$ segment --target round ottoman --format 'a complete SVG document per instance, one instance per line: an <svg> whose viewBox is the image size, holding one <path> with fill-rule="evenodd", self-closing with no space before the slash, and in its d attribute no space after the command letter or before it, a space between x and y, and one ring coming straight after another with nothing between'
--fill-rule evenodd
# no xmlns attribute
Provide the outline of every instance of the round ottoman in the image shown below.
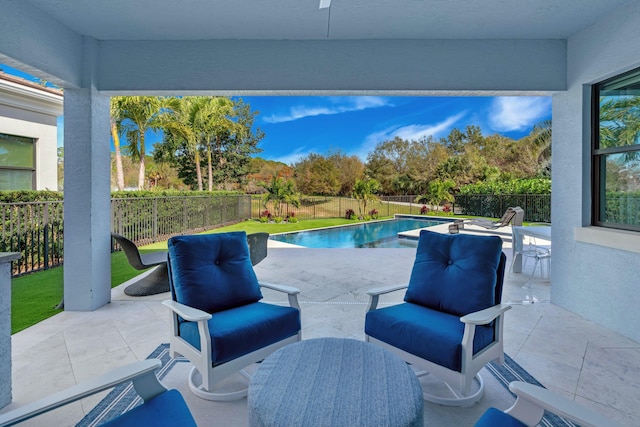
<svg viewBox="0 0 640 427"><path fill-rule="evenodd" d="M364 342L348 339L322 338L303 341L281 348L265 359L257 370L250 383L248 394L249 425L253 427L336 426L391 426L395 427L412 426L423 426L423 411L424 406L422 390L415 374L400 358L383 349Z"/></svg>

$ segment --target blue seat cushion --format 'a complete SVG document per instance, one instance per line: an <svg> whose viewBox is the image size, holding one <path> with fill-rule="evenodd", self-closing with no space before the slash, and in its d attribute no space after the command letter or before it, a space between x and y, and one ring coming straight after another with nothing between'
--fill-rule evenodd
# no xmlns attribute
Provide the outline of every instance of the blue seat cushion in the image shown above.
<svg viewBox="0 0 640 427"><path fill-rule="evenodd" d="M262 297L258 282L251 261L245 232L226 233L199 235L175 236L168 240L170 277L170 282L175 300L183 304L211 313L259 301Z"/></svg>
<svg viewBox="0 0 640 427"><path fill-rule="evenodd" d="M450 235L423 230L420 234L415 260L406 294L405 301L421 305L458 316L462 316L496 305L495 292L502 249L502 240L496 236L481 236L460 234Z"/></svg>
<svg viewBox="0 0 640 427"><path fill-rule="evenodd" d="M197 426L188 407L181 394L176 390L169 390L128 411L119 417L100 425L102 427L138 427L143 426L166 427L197 427Z"/></svg>
<svg viewBox="0 0 640 427"><path fill-rule="evenodd" d="M212 359L214 365L221 364L294 335L300 331L300 312L295 308L258 302L211 314L212 318L208 321L212 344ZM196 322L183 321L180 325L180 336L200 351L200 340Z"/></svg>
<svg viewBox="0 0 640 427"><path fill-rule="evenodd" d="M462 339L464 332L464 324L460 321L458 316L434 310L413 303L404 303L371 311L366 314L365 325L365 333L370 336L424 359L458 372L461 370ZM484 326L476 326L473 349L474 354L481 350L494 341L494 331L492 327Z"/></svg>
<svg viewBox="0 0 640 427"><path fill-rule="evenodd" d="M505 413L493 407L488 409L476 423L473 427L527 427L526 425L516 419Z"/></svg>

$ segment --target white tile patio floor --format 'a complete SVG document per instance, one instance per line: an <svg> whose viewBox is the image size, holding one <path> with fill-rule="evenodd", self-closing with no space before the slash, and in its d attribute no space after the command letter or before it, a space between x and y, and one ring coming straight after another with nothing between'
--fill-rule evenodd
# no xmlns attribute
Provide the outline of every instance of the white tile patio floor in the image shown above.
<svg viewBox="0 0 640 427"><path fill-rule="evenodd" d="M526 305L516 305L506 314L505 351L546 387L573 399L629 426L640 425L640 344L610 331L552 304L537 303ZM145 358L160 344L168 341L170 316L168 310L160 303L168 294L133 298L123 294L125 284L113 289L111 303L93 312L63 312L13 336L13 402L7 409L19 406L124 364ZM407 282L415 253L413 249L300 249L270 247L268 257L255 268L260 280L294 286L301 289L300 299L303 312L303 339L331 336L364 339L363 327L368 288ZM102 398L103 394L57 410L46 419L46 425L72 426ZM527 292L521 288L528 278L526 269L524 274L506 273L503 302L522 299ZM534 280L533 293L542 300L548 300L550 281ZM402 293L387 296L383 303L401 301ZM264 292L266 301L283 301L280 296ZM510 255L510 244L506 243L504 252ZM43 425L40 419L28 425Z"/></svg>

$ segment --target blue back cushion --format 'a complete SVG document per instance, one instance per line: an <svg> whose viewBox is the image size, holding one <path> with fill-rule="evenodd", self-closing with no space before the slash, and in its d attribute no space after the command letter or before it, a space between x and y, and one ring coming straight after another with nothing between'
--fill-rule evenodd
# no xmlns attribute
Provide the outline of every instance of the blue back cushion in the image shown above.
<svg viewBox="0 0 640 427"><path fill-rule="evenodd" d="M405 301L421 305L436 310L459 316L463 316L470 313L496 305L496 286L502 251L502 240L496 236L480 236L464 234L443 234L422 230L420 236L416 256L408 288L405 297Z"/></svg>
<svg viewBox="0 0 640 427"><path fill-rule="evenodd" d="M245 232L233 232L229 233L177 236L171 238L168 243L170 272L170 281L175 300L186 305L212 313L259 301L262 297L256 276L252 266Z"/></svg>

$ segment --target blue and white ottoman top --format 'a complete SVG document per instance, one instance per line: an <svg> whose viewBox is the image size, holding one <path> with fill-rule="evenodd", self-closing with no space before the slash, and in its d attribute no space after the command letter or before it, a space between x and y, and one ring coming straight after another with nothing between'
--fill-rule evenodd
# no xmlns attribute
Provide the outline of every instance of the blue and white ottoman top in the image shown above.
<svg viewBox="0 0 640 427"><path fill-rule="evenodd" d="M251 380L248 397L249 425L253 427L300 426L391 426L395 427L412 426L423 426L424 405L422 392L418 379L410 368L397 356L379 347L360 341L350 339L323 338L303 341L281 348L264 360Z"/></svg>

